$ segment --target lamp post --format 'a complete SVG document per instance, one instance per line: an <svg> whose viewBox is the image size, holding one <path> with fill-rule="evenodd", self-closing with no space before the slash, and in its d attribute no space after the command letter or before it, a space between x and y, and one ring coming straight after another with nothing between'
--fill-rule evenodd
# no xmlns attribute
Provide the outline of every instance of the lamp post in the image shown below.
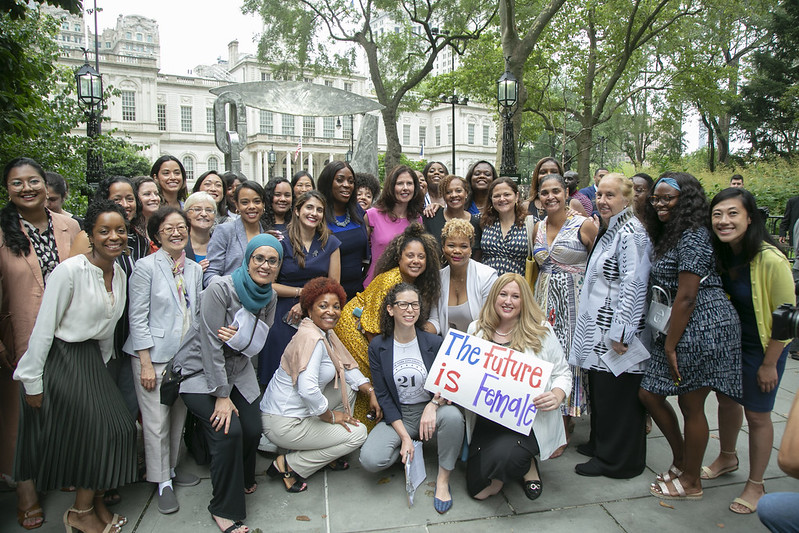
<svg viewBox="0 0 799 533"><path fill-rule="evenodd" d="M451 172L455 174L456 157L455 134L456 129L455 122L455 106L460 105L464 106L468 105L468 97L463 97L456 94L450 95L442 95L441 98L442 103L451 104L452 122L452 133L451 137L452 155L452 163Z"/></svg>
<svg viewBox="0 0 799 533"><path fill-rule="evenodd" d="M276 154L274 150L274 149L273 145L269 152L268 151L267 158L268 162L270 166L270 179L274 177L274 166L276 162Z"/></svg>
<svg viewBox="0 0 799 533"><path fill-rule="evenodd" d="M345 159L348 164L352 161L354 154L354 119L353 115L350 115L350 147L346 154Z"/></svg>
<svg viewBox="0 0 799 533"><path fill-rule="evenodd" d="M87 150L86 183L95 190L102 176L103 170L102 158L94 149L95 140L100 136L100 127L99 116L103 98L102 78L95 68L88 63L88 52L84 49L86 56L86 63L75 73L79 101L86 109L85 114L87 122L87 135L89 139Z"/></svg>
<svg viewBox="0 0 799 533"><path fill-rule="evenodd" d="M514 108L518 100L518 82L509 69L509 63L510 57L506 58L506 70L497 82L497 98L500 109L500 113L504 120L503 125L503 132L502 153L500 169L500 175L505 176L512 177L518 180L517 169L515 158L515 147L514 140L513 125L511 120L515 112Z"/></svg>

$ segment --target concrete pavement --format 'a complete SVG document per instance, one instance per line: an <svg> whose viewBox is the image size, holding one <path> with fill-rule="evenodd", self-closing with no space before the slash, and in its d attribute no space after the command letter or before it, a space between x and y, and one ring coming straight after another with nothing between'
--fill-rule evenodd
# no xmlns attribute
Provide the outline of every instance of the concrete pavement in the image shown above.
<svg viewBox="0 0 799 533"><path fill-rule="evenodd" d="M561 458L540 464L544 494L536 501L527 500L519 484L506 487L501 494L480 503L467 497L463 464L459 463L452 477L453 509L443 515L437 515L432 504L436 468L434 451L426 451L428 480L417 490L415 507L409 509L406 502L402 469L396 466L380 474L370 474L359 467L356 454L350 457L351 469L344 472L321 471L308 479L309 489L299 494L285 493L282 482L269 479L265 474L270 457L258 456L258 491L247 497L248 515L247 524L264 532L350 532L381 531L450 533L533 531L562 532L632 532L662 529L671 532L691 530L737 532L766 531L755 515L740 516L728 511L728 504L739 495L748 473L748 445L745 426L738 442L741 470L704 483L704 500L697 502L663 502L649 495L648 488L656 473L667 469L671 458L667 443L655 426L648 438L647 469L641 476L628 480L581 477L574 473L574 465L586 459L575 451L575 445L588 439L588 420L578 420L571 445ZM208 467L198 467L188 458L186 468L201 476L202 482L194 487L175 489L182 509L168 517L158 512L152 484L140 483L121 489L123 501L112 510L129 518L123 532L149 533L153 532L190 533L218 531L207 510L211 489ZM799 388L799 362L789 359L772 417L775 429L774 451L765 476L767 491L799 491L799 480L790 478L777 468L776 455L794 394ZM52 491L42 499L47 519L40 533L63 531L62 516L73 500L73 494ZM22 531L15 522L16 499L14 493L1 493L0 499L0 532ZM718 450L716 406L715 396L711 395L706 406L711 433L705 464L712 460Z"/></svg>

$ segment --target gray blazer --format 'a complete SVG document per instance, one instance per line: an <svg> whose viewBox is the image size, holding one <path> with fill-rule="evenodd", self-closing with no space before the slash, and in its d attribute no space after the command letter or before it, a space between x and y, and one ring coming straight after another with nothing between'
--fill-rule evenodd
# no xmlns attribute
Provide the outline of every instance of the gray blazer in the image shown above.
<svg viewBox="0 0 799 533"><path fill-rule="evenodd" d="M198 371L199 373L181 382L180 393L190 393L209 394L216 397L229 397L234 385L250 404L261 394L253 365L250 358L233 350L218 338L217 333L220 327L232 324L236 313L243 307L235 290L231 276L222 276L214 280L201 295L199 319L193 323L174 359L174 369L186 377ZM259 319L271 327L274 321L277 297L274 293L272 300L258 315Z"/></svg>
<svg viewBox="0 0 799 533"><path fill-rule="evenodd" d="M160 250L137 261L129 282L129 304L128 317L131 331L123 347L123 351L135 356L137 350L149 349L152 363L165 363L171 360L180 346L183 323L183 305L180 301L167 253ZM186 259L184 270L185 289L188 297L191 322L195 322L199 314L199 295L202 289L202 268L194 261Z"/></svg>
<svg viewBox="0 0 799 533"><path fill-rule="evenodd" d="M246 231L240 217L215 227L207 247L207 257L209 264L203 276L203 286L207 287L214 278L231 274L237 268L241 265L248 242ZM260 231L264 232L263 224Z"/></svg>

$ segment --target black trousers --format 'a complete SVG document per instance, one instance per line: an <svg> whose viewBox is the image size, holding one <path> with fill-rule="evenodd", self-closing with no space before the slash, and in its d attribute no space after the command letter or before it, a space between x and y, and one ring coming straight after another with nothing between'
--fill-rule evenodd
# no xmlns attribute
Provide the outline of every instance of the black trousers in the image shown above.
<svg viewBox="0 0 799 533"><path fill-rule="evenodd" d="M215 408L216 397L208 394L181 393L181 397L189 410L195 415L208 443L211 457L210 471L213 491L208 509L213 515L235 521L246 519L245 495L244 489L255 484L255 464L257 447L262 430L259 403L257 399L251 404L247 402L235 386L231 391L230 398L238 410L239 416L233 416L227 435L223 430L215 431L210 420Z"/></svg>
<svg viewBox="0 0 799 533"><path fill-rule="evenodd" d="M630 478L641 474L645 468L646 454L645 410L638 398L638 392L643 375L624 373L617 377L610 372L588 370L591 411L589 449L593 451L593 457L589 462L593 468L601 472L604 476L614 478Z"/></svg>

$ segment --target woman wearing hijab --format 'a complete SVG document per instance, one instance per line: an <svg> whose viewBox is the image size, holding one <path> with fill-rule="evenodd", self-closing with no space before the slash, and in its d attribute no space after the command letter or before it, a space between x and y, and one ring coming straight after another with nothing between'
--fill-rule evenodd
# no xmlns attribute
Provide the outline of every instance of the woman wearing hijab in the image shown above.
<svg viewBox="0 0 799 533"><path fill-rule="evenodd" d="M230 275L214 278L200 297L200 319L196 322L173 360L174 370L186 377L180 387L181 397L189 410L195 415L206 436L210 448L213 495L208 508L220 530L226 533L246 533L249 529L241 522L246 516L245 495L255 491L255 454L261 430L260 410L257 402L260 391L251 358L261 351L274 317L277 299L271 285L279 271L284 249L276 238L268 234L253 236L247 245L241 265Z"/></svg>

